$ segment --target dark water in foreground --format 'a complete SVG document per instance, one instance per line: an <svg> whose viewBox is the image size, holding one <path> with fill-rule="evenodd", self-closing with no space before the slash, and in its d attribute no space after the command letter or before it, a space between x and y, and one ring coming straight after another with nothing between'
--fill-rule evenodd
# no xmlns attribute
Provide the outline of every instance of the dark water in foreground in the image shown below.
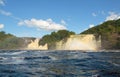
<svg viewBox="0 0 120 77"><path fill-rule="evenodd" d="M88 52L72 51L35 51L30 51L14 50L6 51L0 50L0 77L120 77L120 52Z"/></svg>

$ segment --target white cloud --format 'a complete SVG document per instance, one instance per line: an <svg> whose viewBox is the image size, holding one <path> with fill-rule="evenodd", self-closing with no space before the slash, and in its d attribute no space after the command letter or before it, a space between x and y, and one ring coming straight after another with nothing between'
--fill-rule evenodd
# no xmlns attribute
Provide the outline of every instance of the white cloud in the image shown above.
<svg viewBox="0 0 120 77"><path fill-rule="evenodd" d="M61 20L61 24L66 25L66 22L63 20Z"/></svg>
<svg viewBox="0 0 120 77"><path fill-rule="evenodd" d="M52 19L43 20L41 19L38 20L33 18L34 19L29 20L25 20L18 23L18 25L22 25L20 26L25 25L29 27L34 27L38 29L51 30L58 30L67 29L64 25L53 22Z"/></svg>
<svg viewBox="0 0 120 77"><path fill-rule="evenodd" d="M90 28L94 27L95 25L94 24L90 24L89 27Z"/></svg>
<svg viewBox="0 0 120 77"><path fill-rule="evenodd" d="M11 15L12 18L19 21L22 21L22 19L18 17Z"/></svg>
<svg viewBox="0 0 120 77"><path fill-rule="evenodd" d="M13 15L12 14L12 13L5 11L0 9L0 14L13 18L13 19L21 21L22 19Z"/></svg>
<svg viewBox="0 0 120 77"><path fill-rule="evenodd" d="M118 14L114 12L109 12L109 16L107 16L105 21L112 20L116 20L120 18L120 14Z"/></svg>
<svg viewBox="0 0 120 77"><path fill-rule="evenodd" d="M3 11L5 10L0 10L0 14L2 14L6 16L10 16L13 15L9 12Z"/></svg>
<svg viewBox="0 0 120 77"><path fill-rule="evenodd" d="M92 13L92 16L96 17L97 15L94 13Z"/></svg>
<svg viewBox="0 0 120 77"><path fill-rule="evenodd" d="M0 24L0 29L3 29L4 28L4 24Z"/></svg>
<svg viewBox="0 0 120 77"><path fill-rule="evenodd" d="M3 6L5 5L4 0L0 0L0 5L4 5Z"/></svg>

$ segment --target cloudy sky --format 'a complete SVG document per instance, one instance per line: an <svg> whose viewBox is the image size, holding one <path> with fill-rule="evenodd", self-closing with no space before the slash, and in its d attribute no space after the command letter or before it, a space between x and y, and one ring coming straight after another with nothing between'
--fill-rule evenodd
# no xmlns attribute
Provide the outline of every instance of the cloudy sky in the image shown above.
<svg viewBox="0 0 120 77"><path fill-rule="evenodd" d="M5 31L5 32L13 34L19 37L42 37L43 35L51 33L53 31L55 31L65 29L76 32L78 34L83 31L94 26L106 21L111 20L115 20L120 18L120 0L0 0L0 31Z"/></svg>

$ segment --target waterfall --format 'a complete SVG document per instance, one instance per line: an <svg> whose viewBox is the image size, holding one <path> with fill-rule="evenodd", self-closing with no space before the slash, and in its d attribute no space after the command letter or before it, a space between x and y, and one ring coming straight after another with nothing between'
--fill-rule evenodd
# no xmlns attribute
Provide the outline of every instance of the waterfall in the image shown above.
<svg viewBox="0 0 120 77"><path fill-rule="evenodd" d="M56 43L56 50L98 50L100 47L100 43L101 43L100 39L98 40L96 40L96 37L94 35L90 34L84 35L86 34L81 34L83 35L71 35L66 41L62 40L62 41Z"/></svg>
<svg viewBox="0 0 120 77"><path fill-rule="evenodd" d="M32 43L28 44L27 49L36 50L47 50L48 48L47 44L43 45L45 46L39 45L39 43L40 39L36 39L33 41L32 39L31 42Z"/></svg>

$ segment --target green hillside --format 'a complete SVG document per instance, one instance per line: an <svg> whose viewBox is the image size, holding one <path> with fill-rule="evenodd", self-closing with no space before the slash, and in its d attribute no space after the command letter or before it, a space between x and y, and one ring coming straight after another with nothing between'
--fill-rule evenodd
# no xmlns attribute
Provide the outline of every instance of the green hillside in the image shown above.
<svg viewBox="0 0 120 77"><path fill-rule="evenodd" d="M8 34L3 31L1 31L0 34L0 49L18 49L22 48L26 46L25 44L25 40L22 38L17 37L11 34Z"/></svg>
<svg viewBox="0 0 120 77"><path fill-rule="evenodd" d="M81 33L82 34L92 34L97 35L95 36L101 35L101 42L102 40L101 44L102 42L101 46L102 44L102 49L120 49L120 19L116 20L113 20L105 22L104 23L91 28Z"/></svg>
<svg viewBox="0 0 120 77"><path fill-rule="evenodd" d="M0 34L0 42L5 40L5 39L10 37L14 37L15 36L11 34L7 34L3 31L1 31Z"/></svg>

